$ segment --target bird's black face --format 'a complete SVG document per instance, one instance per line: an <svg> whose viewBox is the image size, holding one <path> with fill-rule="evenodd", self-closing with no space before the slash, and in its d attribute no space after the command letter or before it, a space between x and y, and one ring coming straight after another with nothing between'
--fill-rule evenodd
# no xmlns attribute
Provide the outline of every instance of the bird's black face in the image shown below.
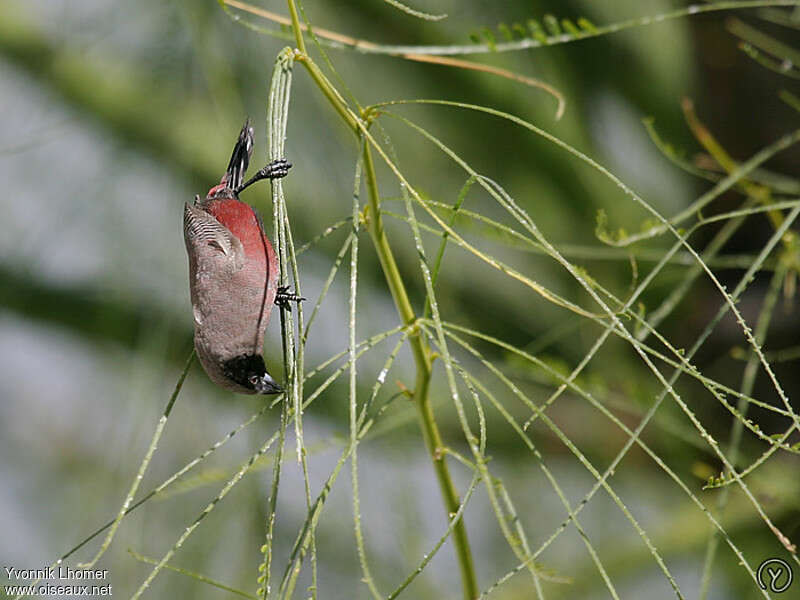
<svg viewBox="0 0 800 600"><path fill-rule="evenodd" d="M258 394L276 394L284 391L268 373L263 358L259 355L250 355L241 355L223 362L222 367L226 377L238 384Z"/></svg>

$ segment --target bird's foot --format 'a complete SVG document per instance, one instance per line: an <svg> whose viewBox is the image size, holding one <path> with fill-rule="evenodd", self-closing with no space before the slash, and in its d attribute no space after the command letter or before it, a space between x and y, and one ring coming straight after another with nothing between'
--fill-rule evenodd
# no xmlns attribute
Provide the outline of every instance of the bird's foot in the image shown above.
<svg viewBox="0 0 800 600"><path fill-rule="evenodd" d="M276 159L257 172L256 176L263 178L273 179L285 177L293 165L284 159Z"/></svg>
<svg viewBox="0 0 800 600"><path fill-rule="evenodd" d="M270 179L270 180L282 178L286 176L293 165L284 159L278 159L271 162L254 174L248 181L244 183L235 190L237 194L254 183L264 179Z"/></svg>
<svg viewBox="0 0 800 600"><path fill-rule="evenodd" d="M305 300L305 298L295 293L289 292L289 286L279 286L277 292L275 299L275 304L285 309L290 309L290 303L294 302L298 303Z"/></svg>

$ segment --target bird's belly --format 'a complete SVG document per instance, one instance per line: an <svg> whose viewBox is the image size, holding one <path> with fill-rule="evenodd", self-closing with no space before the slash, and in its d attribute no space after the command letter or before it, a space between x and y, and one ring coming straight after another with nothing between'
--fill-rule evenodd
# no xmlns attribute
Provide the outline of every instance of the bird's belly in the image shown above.
<svg viewBox="0 0 800 600"><path fill-rule="evenodd" d="M261 353L263 339L275 293L265 282L266 272L260 277L254 277L250 274L238 274L228 277L212 276L201 271L198 275L192 290L192 297L196 344L206 352L220 359L225 359L245 353Z"/></svg>

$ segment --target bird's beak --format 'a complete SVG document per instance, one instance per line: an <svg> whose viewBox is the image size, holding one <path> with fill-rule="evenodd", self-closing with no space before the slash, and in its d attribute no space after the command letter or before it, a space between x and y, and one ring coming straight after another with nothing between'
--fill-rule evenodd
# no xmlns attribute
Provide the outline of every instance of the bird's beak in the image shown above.
<svg viewBox="0 0 800 600"><path fill-rule="evenodd" d="M268 373L264 372L264 374L255 382L254 387L256 393L265 395L276 394L283 392L283 388L275 382L273 378Z"/></svg>

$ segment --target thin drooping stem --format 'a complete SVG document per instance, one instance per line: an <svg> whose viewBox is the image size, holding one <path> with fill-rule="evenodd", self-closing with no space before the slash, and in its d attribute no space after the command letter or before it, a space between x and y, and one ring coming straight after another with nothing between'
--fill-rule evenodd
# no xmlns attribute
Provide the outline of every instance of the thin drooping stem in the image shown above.
<svg viewBox="0 0 800 600"><path fill-rule="evenodd" d="M78 564L82 568L92 568L108 549L122 520L128 511L155 451L175 402L181 390L191 365L195 357L195 352L192 350L170 398L158 422L150 444L128 493L108 533L96 555L89 562Z"/></svg>
<svg viewBox="0 0 800 600"><path fill-rule="evenodd" d="M362 532L358 478L358 462L357 443L359 431L362 423L358 416L357 387L356 335L359 231L360 226L359 211L359 197L361 186L361 161L356 161L352 207L352 220L350 278L349 333L348 353L350 365L349 372L349 415L351 455L351 473L354 528L357 550L363 574L362 581L366 584L375 600L380 600L382 596L378 590L370 571Z"/></svg>
<svg viewBox="0 0 800 600"><path fill-rule="evenodd" d="M431 351L425 339L415 325L417 317L411 305L406 288L384 229L380 207L380 196L369 142L364 144L362 156L368 203L366 214L367 228L400 318L403 324L411 328L408 338L416 369L416 377L413 395L417 409L425 443L435 471L447 514L451 515L458 511L461 504L447 464L442 439L433 412L429 394L432 371ZM366 126L347 106L342 98L311 59L306 55L294 0L287 0L298 48L295 58L305 66L311 77L347 125L360 137ZM472 555L463 519L454 524L452 535L461 573L464 599L473 600L479 593Z"/></svg>
<svg viewBox="0 0 800 600"><path fill-rule="evenodd" d="M773 314L788 267L788 263L780 263L774 274L755 328L754 337L760 345L764 344ZM707 543L701 582L700 600L705 600L709 595L713 567L718 547L722 536L718 530L714 530ZM735 467L738 461L741 441L744 428L743 421L749 408L749 403L740 397L737 407L738 413L742 415L742 419L734 419L731 428L728 453L731 464ZM751 351L744 370L742 383L740 391L746 395L750 395L753 390L758 370L758 359L755 353ZM721 492L717 502L717 508L721 517L727 505L730 493L730 488L726 486Z"/></svg>
<svg viewBox="0 0 800 600"><path fill-rule="evenodd" d="M278 495L286 432L289 421L291 407L295 408L294 417L297 431L302 431L301 412L296 410L298 400L297 369L302 368L296 361L293 320L281 309L280 315L285 373L287 388L281 407L281 415L278 435L279 439L273 463L272 483L268 500L268 509L265 531L265 542L262 548L263 559L259 567L257 595L265 600L269 597L271 590L271 576ZM285 51L280 54L275 66L270 87L268 111L268 148L271 159L283 156L283 142L285 134L291 76L292 57L290 52ZM285 284L289 278L285 270L287 266L286 233L282 187L280 180L275 180L271 188L274 237L281 267L280 283ZM302 445L302 435L297 435L298 444Z"/></svg>
<svg viewBox="0 0 800 600"><path fill-rule="evenodd" d="M429 392L432 371L429 346L420 331L415 331L408 337L417 370L414 392L414 397L426 446L433 464L448 515L456 513L460 505L459 497L450 475L442 440L432 409ZM365 175L369 200L368 229L397 309L404 324L413 325L416 319L384 229L379 207L379 194L373 161L369 145L365 145L363 154ZM463 590L465 599L474 599L478 593L473 561L466 530L463 520L458 520L453 529L453 537L461 571Z"/></svg>

